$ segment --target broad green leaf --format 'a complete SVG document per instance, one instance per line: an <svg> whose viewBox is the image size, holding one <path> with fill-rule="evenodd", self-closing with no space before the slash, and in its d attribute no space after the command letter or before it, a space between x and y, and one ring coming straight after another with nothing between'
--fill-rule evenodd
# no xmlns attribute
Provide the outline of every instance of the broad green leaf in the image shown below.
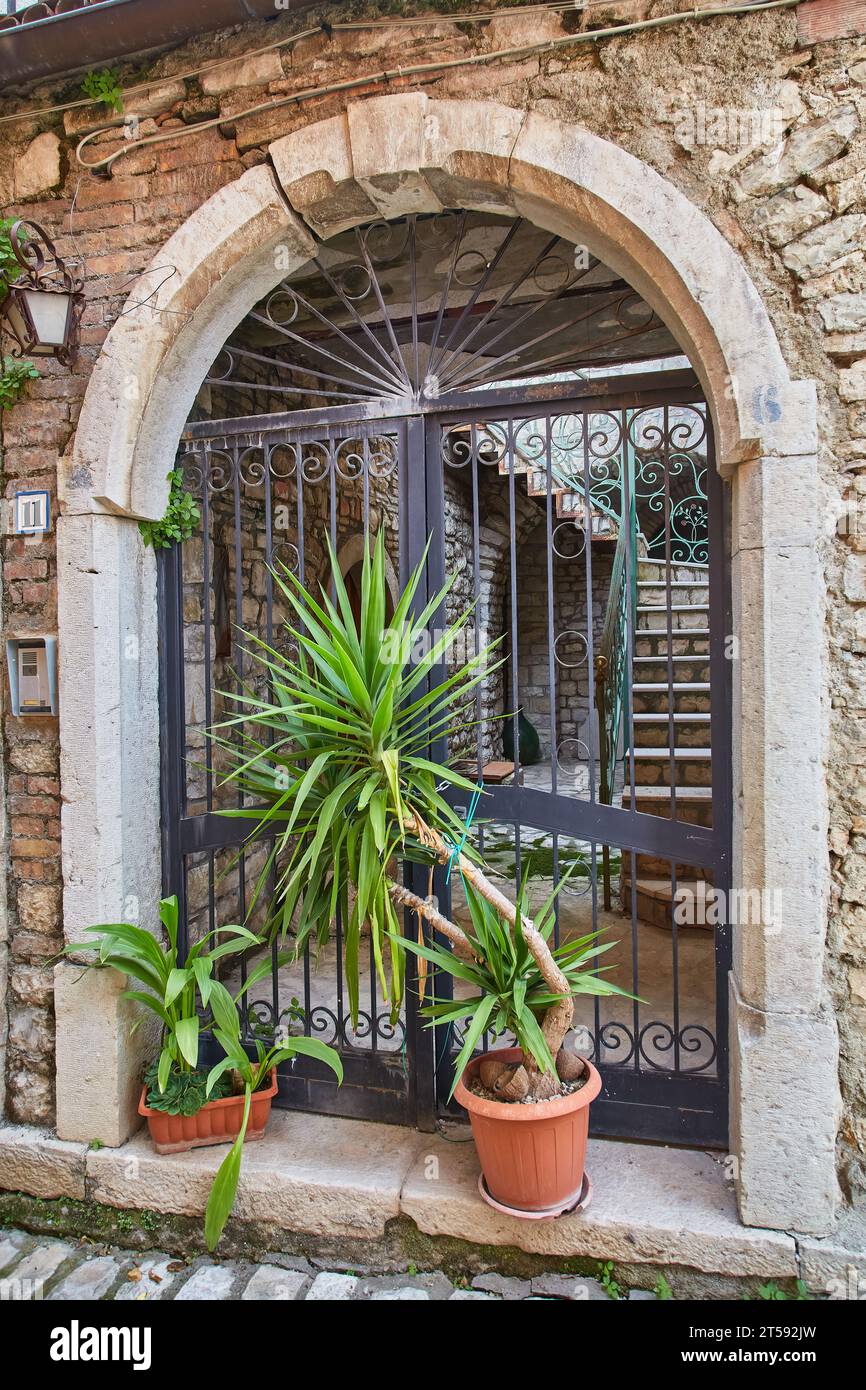
<svg viewBox="0 0 866 1390"><path fill-rule="evenodd" d="M343 1065L338 1052L320 1040L305 1036L297 1036L287 1040L282 1050L287 1056L298 1054L312 1057L328 1066L335 1074L339 1083L343 1081Z"/></svg>
<svg viewBox="0 0 866 1390"><path fill-rule="evenodd" d="M183 1057L194 1069L197 1065L198 1059L199 1022L197 1015L179 1020L175 1027L174 1031L178 1046Z"/></svg>
<svg viewBox="0 0 866 1390"><path fill-rule="evenodd" d="M193 971L179 968L174 968L169 975L165 990L164 1001L166 1008L170 1006L190 981L195 978Z"/></svg>
<svg viewBox="0 0 866 1390"><path fill-rule="evenodd" d="M239 1179L244 1141L248 1124L251 1104L251 1092L247 1086L241 1129L236 1139L217 1172L208 1199L205 1216L205 1238L208 1251L213 1252L221 1237L235 1201Z"/></svg>

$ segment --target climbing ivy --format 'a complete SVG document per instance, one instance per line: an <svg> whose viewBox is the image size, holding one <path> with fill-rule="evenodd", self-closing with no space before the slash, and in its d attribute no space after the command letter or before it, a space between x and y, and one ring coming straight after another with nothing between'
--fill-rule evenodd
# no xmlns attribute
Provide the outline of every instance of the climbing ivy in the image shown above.
<svg viewBox="0 0 866 1390"><path fill-rule="evenodd" d="M119 85L119 70L108 68L100 70L88 72L82 82L82 91L95 102L102 103L118 114L122 114L124 108L122 91Z"/></svg>
<svg viewBox="0 0 866 1390"><path fill-rule="evenodd" d="M22 267L13 250L10 232L15 220L14 218L1 218L0 223L0 301L4 298L11 284L21 272Z"/></svg>
<svg viewBox="0 0 866 1390"><path fill-rule="evenodd" d="M32 379L38 379L40 374L32 362L5 356L2 360L2 371L0 371L0 412L10 409L22 395L27 382Z"/></svg>
<svg viewBox="0 0 866 1390"><path fill-rule="evenodd" d="M145 521L139 523L139 529L146 545L151 545L154 549L169 548L174 544L190 539L200 521L200 512L192 495L183 488L183 470L176 469L169 472L167 476L170 483L169 501L163 519L157 522Z"/></svg>

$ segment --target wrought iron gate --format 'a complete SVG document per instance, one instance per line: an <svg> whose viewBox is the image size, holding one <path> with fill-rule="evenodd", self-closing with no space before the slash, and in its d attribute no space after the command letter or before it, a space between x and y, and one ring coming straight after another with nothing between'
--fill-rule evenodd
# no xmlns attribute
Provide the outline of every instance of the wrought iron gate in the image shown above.
<svg viewBox="0 0 866 1390"><path fill-rule="evenodd" d="M327 579L323 535L327 531L348 582L363 552L364 533L385 528L394 595L432 537L425 587L430 594L456 569L459 573L442 624L471 601L477 605L468 640L478 646L503 633L507 664L480 687L452 748L437 747L485 783L477 834L490 864L515 886L529 866L543 889L571 867L555 925L561 940L601 927L612 942L618 981L642 1002L594 999L577 1014L576 1041L601 1067L605 1088L593 1111L595 1132L701 1144L725 1144L727 1135L727 988L730 947L725 907L730 865L729 707L723 489L714 465L707 415L691 374L667 375L621 387L563 382L508 391L486 390L398 409L383 402L193 424L185 431L181 464L202 513L201 536L163 554L160 567L163 848L165 891L178 893L187 939L248 914L264 853L261 842L242 843L249 826L219 814L236 794L221 783L219 750L207 735L252 673L245 664L241 629L278 646L290 642L270 568L279 560L311 586ZM332 945L318 963L307 954L256 991L245 1022L250 1034L298 1029L335 1044L343 1054L347 1080L339 1091L319 1064L303 1058L281 1070L279 1105L432 1127L443 1108L460 1034L422 1028L411 978L402 1015L392 1024L369 966L358 1032L352 1031L344 1001L339 920ZM439 873L435 891L449 913L463 911L461 886ZM261 922L261 898L248 920Z"/></svg>

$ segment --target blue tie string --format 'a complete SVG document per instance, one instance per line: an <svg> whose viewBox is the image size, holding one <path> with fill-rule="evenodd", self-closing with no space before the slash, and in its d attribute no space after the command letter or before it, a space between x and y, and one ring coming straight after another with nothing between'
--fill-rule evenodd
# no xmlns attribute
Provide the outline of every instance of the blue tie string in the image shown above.
<svg viewBox="0 0 866 1390"><path fill-rule="evenodd" d="M466 843L483 789L483 781L475 787L464 825L463 833L458 843L451 842L453 847L448 862L446 876L446 883L450 882L453 866L458 860Z"/></svg>

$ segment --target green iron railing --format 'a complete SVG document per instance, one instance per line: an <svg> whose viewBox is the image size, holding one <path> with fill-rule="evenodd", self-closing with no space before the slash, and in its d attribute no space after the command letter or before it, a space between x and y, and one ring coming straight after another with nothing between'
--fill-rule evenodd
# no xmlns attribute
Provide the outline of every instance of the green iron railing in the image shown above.
<svg viewBox="0 0 866 1390"><path fill-rule="evenodd" d="M634 487L635 463L633 449L625 447L625 463L628 474L628 485L623 502L623 513L627 507L628 515L619 517L619 534L612 568L610 588L601 640L595 656L595 696L599 735L599 801L605 804L612 804L620 738L629 685L629 632L634 630L637 599L637 518ZM604 908L611 908L610 847L604 844L602 850Z"/></svg>

